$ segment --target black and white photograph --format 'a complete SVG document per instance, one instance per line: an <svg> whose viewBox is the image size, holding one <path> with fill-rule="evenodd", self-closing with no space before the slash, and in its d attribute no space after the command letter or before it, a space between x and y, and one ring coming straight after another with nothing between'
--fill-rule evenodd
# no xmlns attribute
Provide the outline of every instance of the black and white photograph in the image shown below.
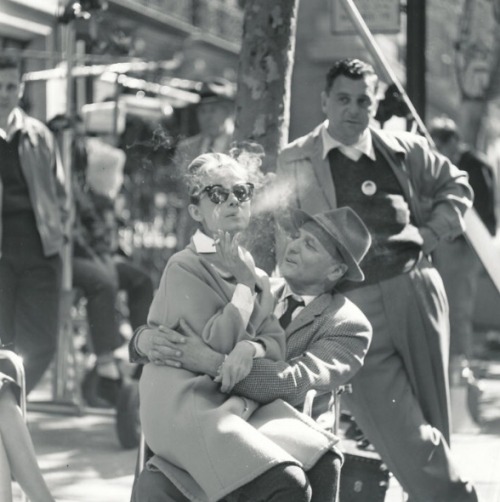
<svg viewBox="0 0 500 502"><path fill-rule="evenodd" d="M0 0L0 502L500 502L500 0Z"/></svg>

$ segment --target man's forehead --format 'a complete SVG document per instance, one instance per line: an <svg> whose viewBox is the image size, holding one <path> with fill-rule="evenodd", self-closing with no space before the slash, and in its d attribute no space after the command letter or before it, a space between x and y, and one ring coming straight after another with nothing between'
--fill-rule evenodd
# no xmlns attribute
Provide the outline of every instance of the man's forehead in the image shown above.
<svg viewBox="0 0 500 502"><path fill-rule="evenodd" d="M314 222L306 221L299 229L300 234L304 239L314 241L315 245L325 256L335 260L339 255L338 249L333 239L325 234L318 225L317 226Z"/></svg>
<svg viewBox="0 0 500 502"><path fill-rule="evenodd" d="M368 75L362 78L356 79L352 79L340 74L334 81L331 89L334 93L338 93L354 95L367 95L376 93L377 79L375 75Z"/></svg>
<svg viewBox="0 0 500 502"><path fill-rule="evenodd" d="M319 248L329 255L329 252L322 241L318 236L318 231L320 231L319 227L315 223L311 222L306 222L300 227L299 231L305 239L309 239L313 241L318 244Z"/></svg>

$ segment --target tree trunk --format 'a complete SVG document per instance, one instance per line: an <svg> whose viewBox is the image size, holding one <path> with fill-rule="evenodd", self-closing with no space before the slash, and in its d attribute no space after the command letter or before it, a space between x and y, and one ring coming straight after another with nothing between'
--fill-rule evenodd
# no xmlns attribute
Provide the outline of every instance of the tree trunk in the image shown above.
<svg viewBox="0 0 500 502"><path fill-rule="evenodd" d="M278 152L286 143L288 135L291 79L295 44L296 15L298 0L247 0L245 6L242 45L238 75L238 87L236 103L236 120L235 139L255 141L263 146L266 153L264 164L264 171L274 171Z"/></svg>
<svg viewBox="0 0 500 502"><path fill-rule="evenodd" d="M294 57L296 19L298 0L247 0L245 3L242 45L238 75L238 88L236 102L235 130L234 137L235 141L250 141L258 143L263 147L266 154L262 165L264 172L274 172L278 153L288 140L291 77ZM269 272L274 268L274 229L272 211L259 211L257 198L254 214L247 243L258 265Z"/></svg>

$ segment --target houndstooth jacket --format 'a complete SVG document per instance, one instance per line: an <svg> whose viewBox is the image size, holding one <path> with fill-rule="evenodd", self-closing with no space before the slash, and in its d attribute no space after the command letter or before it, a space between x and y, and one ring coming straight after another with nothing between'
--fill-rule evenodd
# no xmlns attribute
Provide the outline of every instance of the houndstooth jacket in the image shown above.
<svg viewBox="0 0 500 502"><path fill-rule="evenodd" d="M265 404L279 398L295 406L302 404L306 394L311 388L321 393L331 391L347 382L361 368L371 340L372 332L370 323L358 307L340 293L326 293L317 297L299 313L286 329L287 347L285 361L273 361L266 359L255 359L251 373L233 388L233 392ZM279 298L285 283L284 279L273 279L272 287L275 298Z"/></svg>

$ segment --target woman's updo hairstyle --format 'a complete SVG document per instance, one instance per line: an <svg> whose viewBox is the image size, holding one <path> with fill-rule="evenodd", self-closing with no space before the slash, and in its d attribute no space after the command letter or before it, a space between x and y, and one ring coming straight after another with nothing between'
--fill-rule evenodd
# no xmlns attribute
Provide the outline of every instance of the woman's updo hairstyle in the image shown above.
<svg viewBox="0 0 500 502"><path fill-rule="evenodd" d="M202 154L195 158L189 165L185 176L185 180L190 197L191 203L198 204L200 191L205 187L209 178L224 170L229 170L245 179L254 185L255 189L259 188L267 182L267 177L261 170L262 160L265 154L262 146L256 143L244 142L235 143L231 144L230 154L220 153L208 153Z"/></svg>

